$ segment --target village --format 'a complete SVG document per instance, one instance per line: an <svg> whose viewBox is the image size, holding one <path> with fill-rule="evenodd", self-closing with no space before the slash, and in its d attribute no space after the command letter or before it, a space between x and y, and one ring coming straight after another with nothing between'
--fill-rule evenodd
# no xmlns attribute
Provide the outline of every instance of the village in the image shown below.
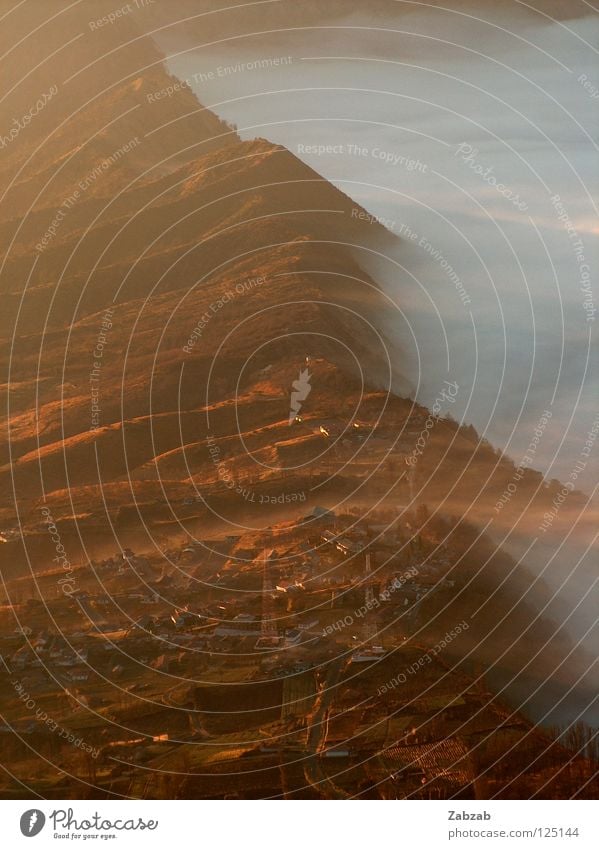
<svg viewBox="0 0 599 849"><path fill-rule="evenodd" d="M0 621L0 650L3 660L0 709L2 742L32 788L50 798L95 792L149 798L178 794L183 797L370 798L486 798L490 792L516 794L545 774L551 788L555 763L568 762L568 752L491 694L477 666L451 660L464 651L468 621L456 621L450 630L430 630L431 611L442 610L461 587L455 547L418 530L427 508L396 518L383 510L364 519L362 511L339 513L320 507L268 529L203 539L190 539L157 554L136 554L130 549L73 570L67 594L55 568L37 576L37 597L12 582L13 612L3 606ZM535 760L535 769L511 784L506 778L518 764ZM30 767L36 752L44 756L32 783ZM577 773L590 767L582 758L575 766Z"/></svg>

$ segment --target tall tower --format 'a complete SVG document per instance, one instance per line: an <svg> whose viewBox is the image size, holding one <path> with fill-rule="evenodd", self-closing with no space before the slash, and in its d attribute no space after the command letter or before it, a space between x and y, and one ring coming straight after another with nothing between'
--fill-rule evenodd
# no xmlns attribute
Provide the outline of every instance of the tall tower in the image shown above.
<svg viewBox="0 0 599 849"><path fill-rule="evenodd" d="M365 555L365 601L366 611L364 625L364 641L371 644L376 636L376 629L373 623L368 621L370 611L374 608L374 591L371 579L371 555L369 550Z"/></svg>
<svg viewBox="0 0 599 849"><path fill-rule="evenodd" d="M408 485L409 497L410 504L412 504L414 497L414 487L416 475L415 466L410 464L406 463L407 469L406 476Z"/></svg>
<svg viewBox="0 0 599 849"><path fill-rule="evenodd" d="M274 548L268 551L264 548L263 561L262 592L262 614L261 631L262 637L277 637L277 631L276 624L274 619L272 602L273 590L272 582L269 570L269 563L272 559L275 553Z"/></svg>
<svg viewBox="0 0 599 849"><path fill-rule="evenodd" d="M365 554L365 580L366 584L365 589L365 602L369 610L372 606L372 603L374 598L372 585L370 581L371 571L371 555L369 551Z"/></svg>

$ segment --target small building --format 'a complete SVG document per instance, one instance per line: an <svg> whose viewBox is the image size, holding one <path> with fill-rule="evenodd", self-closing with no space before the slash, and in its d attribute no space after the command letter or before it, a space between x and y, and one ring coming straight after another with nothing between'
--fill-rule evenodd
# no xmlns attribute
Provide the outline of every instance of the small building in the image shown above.
<svg viewBox="0 0 599 849"><path fill-rule="evenodd" d="M260 634L261 624L257 617L251 614L240 613L229 622L221 623L214 631L215 636L247 636Z"/></svg>
<svg viewBox="0 0 599 849"><path fill-rule="evenodd" d="M303 632L297 628L286 632L285 639L285 646L294 646L299 644L302 640Z"/></svg>

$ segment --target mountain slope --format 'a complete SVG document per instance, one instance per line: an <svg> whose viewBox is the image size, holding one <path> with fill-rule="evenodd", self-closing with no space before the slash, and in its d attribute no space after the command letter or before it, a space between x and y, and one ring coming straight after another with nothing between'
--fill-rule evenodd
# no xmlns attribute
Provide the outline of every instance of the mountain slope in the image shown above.
<svg viewBox="0 0 599 849"><path fill-rule="evenodd" d="M380 334L378 318L390 305L356 260L356 247L392 237L348 198L286 150L263 139L244 141L165 71L159 51L127 15L105 25L89 27L112 11L110 2L49 5L60 14L36 32L29 7L6 17L2 37L12 48L6 104L9 115L23 116L51 84L58 92L6 147L0 163L3 314L0 318L1 391L4 402L0 448L0 514L8 541L0 546L0 565L6 581L47 572L56 553L41 511L49 508L71 563L86 569L91 559L126 549L155 552L170 540L246 527L268 530L276 520L296 519L316 505L369 511L379 507L397 512L421 502L484 525L515 472L514 465L468 429L450 420L451 393L434 416L409 399L410 389L401 375L401 354ZM532 680L527 665L553 625L545 615L532 634L518 640L503 680L524 667L524 687ZM557 492L528 470L504 516L529 499L536 519ZM550 654L537 662L533 679L549 677L572 650L568 638L559 633ZM527 574L503 592L500 557L492 564L491 592L504 593L497 608L505 611L532 578ZM481 662L490 663L499 653L489 621L477 633ZM572 492L562 518L583 501L583 495ZM299 417L293 418L293 394L303 387ZM488 587L484 583L473 598L478 602ZM301 509L291 496L303 495Z"/></svg>

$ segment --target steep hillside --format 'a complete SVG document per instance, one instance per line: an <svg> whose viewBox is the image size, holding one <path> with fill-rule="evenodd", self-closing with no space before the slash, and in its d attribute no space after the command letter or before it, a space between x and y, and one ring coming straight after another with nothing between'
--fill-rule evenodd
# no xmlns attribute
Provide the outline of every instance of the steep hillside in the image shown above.
<svg viewBox="0 0 599 849"><path fill-rule="evenodd" d="M396 515L420 503L485 526L516 472L514 464L449 416L457 385L447 380L431 413L415 403L401 369L401 354L377 329L392 306L358 263L356 248L394 237L351 200L282 147L261 139L244 141L166 72L154 43L136 24L144 10L110 21L111 2L32 4L3 18L7 86L0 165L0 283L3 299L0 332L2 417L0 447L0 564L4 579L37 592L37 576L51 570L57 543L49 533L43 510L49 510L70 564L87 570L92 559L133 549L160 555L173 542L214 533L220 537L240 528L266 531L279 521L301 521L316 505L368 514L379 507ZM511 533L509 513L527 504L530 527L538 523L561 486L528 469L498 520L498 536ZM533 661L534 649L554 628L544 614L529 636L520 638L501 681ZM572 644L561 633L534 672L548 677L569 658ZM487 588L502 593L501 569L514 566L499 556L492 561L492 581L475 584L474 602L454 607L457 616L479 603ZM492 622L485 621L472 649L488 665L509 642L504 630L499 647L492 641ZM561 523L585 501L575 490L560 515ZM53 86L56 90L33 115L31 109ZM527 572L515 585L521 592L533 580ZM497 607L509 611L513 587ZM471 561L463 586L476 572Z"/></svg>

